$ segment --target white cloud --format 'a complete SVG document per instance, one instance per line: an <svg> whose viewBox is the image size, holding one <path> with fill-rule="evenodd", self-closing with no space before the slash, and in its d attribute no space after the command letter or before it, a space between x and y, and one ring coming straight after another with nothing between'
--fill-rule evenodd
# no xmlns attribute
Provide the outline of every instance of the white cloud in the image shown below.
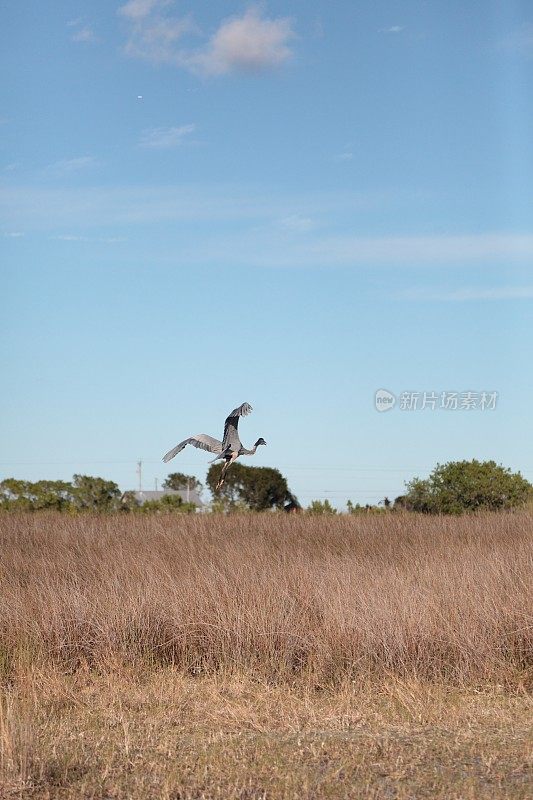
<svg viewBox="0 0 533 800"><path fill-rule="evenodd" d="M67 241L71 242L88 241L88 237L69 234L63 234L51 237L52 240Z"/></svg>
<svg viewBox="0 0 533 800"><path fill-rule="evenodd" d="M533 286L502 286L498 287L478 288L464 287L456 290L436 291L418 287L402 292L400 296L406 299L430 301L461 302L473 300L496 300L519 299L533 299Z"/></svg>
<svg viewBox="0 0 533 800"><path fill-rule="evenodd" d="M76 158L60 160L51 164L46 167L46 171L55 174L65 174L74 173L98 165L98 159L92 156L82 156Z"/></svg>
<svg viewBox="0 0 533 800"><path fill-rule="evenodd" d="M405 26L394 25L387 28L382 28L379 32L383 33L396 34L401 32L405 30Z"/></svg>
<svg viewBox="0 0 533 800"><path fill-rule="evenodd" d="M353 160L354 155L353 152L349 151L345 151L335 156L335 160L338 161L349 161Z"/></svg>
<svg viewBox="0 0 533 800"><path fill-rule="evenodd" d="M125 53L129 56L142 59L156 63L165 63L178 65L182 62L183 58L177 45L180 39L187 33L194 29L191 20L186 18L171 21L159 20L151 20L149 24L142 23L134 26L125 48Z"/></svg>
<svg viewBox="0 0 533 800"><path fill-rule="evenodd" d="M119 14L130 19L139 20L148 16L157 8L162 8L170 4L169 0L129 0L126 4L119 8Z"/></svg>
<svg viewBox="0 0 533 800"><path fill-rule="evenodd" d="M143 132L139 143L141 147L160 149L167 149L177 147L183 144L187 136L195 131L195 124L187 124L182 126L163 128L164 127L149 129Z"/></svg>
<svg viewBox="0 0 533 800"><path fill-rule="evenodd" d="M280 225L287 230L302 233L311 230L314 226L313 220L309 217L305 217L298 214L293 214L280 219Z"/></svg>
<svg viewBox="0 0 533 800"><path fill-rule="evenodd" d="M25 235L21 232L16 231L14 232L7 232L2 235L6 238L20 238L24 236Z"/></svg>
<svg viewBox="0 0 533 800"><path fill-rule="evenodd" d="M128 30L128 39L124 49L125 53L130 56L140 58L157 63L178 63L182 59L180 41L186 33L194 32L196 29L189 16L177 17L162 13L166 7L172 5L171 0L131 0L118 9L118 13L127 20Z"/></svg>
<svg viewBox="0 0 533 800"><path fill-rule="evenodd" d="M191 57L190 62L193 67L197 66L207 74L218 75L234 71L254 72L279 66L291 58L292 54L289 43L294 36L291 19L287 18L269 19L263 18L259 9L253 6L247 10L242 17L234 17L223 22L202 51Z"/></svg>
<svg viewBox="0 0 533 800"><path fill-rule="evenodd" d="M85 26L74 32L70 39L74 42L92 42L96 40L96 37L92 28L88 26Z"/></svg>
<svg viewBox="0 0 533 800"><path fill-rule="evenodd" d="M50 237L51 240L69 242L85 242L108 243L119 243L127 240L123 237L90 237L81 235L69 234L61 234Z"/></svg>
<svg viewBox="0 0 533 800"><path fill-rule="evenodd" d="M232 72L255 72L276 67L286 62L293 55L289 43L294 37L291 19L284 17L269 19L263 16L259 8L252 6L242 15L223 20L215 32L203 46L190 48L185 46L183 40L187 34L201 34L190 17L172 15L165 10L174 4L169 0L130 0L118 12L128 23L128 40L124 48L127 55L144 59L157 63L168 63L203 75L220 75Z"/></svg>
<svg viewBox="0 0 533 800"><path fill-rule="evenodd" d="M96 37L91 25L85 24L83 19L80 17L71 20L66 23L68 28L74 29L71 36L71 41L76 42L92 42L96 41Z"/></svg>

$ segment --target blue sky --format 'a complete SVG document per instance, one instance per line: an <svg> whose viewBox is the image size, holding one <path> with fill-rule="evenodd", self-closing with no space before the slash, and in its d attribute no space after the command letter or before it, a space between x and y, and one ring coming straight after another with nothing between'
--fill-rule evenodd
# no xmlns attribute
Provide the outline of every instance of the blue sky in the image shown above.
<svg viewBox="0 0 533 800"><path fill-rule="evenodd" d="M0 476L67 478L76 472L106 476L128 489L136 484L136 461L142 457L145 489L169 473L160 456L180 439L202 431L219 437L226 412L246 400L255 407L240 429L246 446L262 435L268 443L249 464L279 467L302 502L327 497L341 508L347 500L370 502L401 493L404 481L450 459L493 458L533 479L532 380L533 222L533 7L527 2L343 2L194 3L151 0L34 3L22 0L3 4L0 123L0 243L2 250ZM496 409L439 409L442 392L499 393ZM168 466L205 478L208 454L188 448ZM437 408L401 409L400 392L437 393ZM395 409L377 413L373 394L382 387L398 397Z"/></svg>

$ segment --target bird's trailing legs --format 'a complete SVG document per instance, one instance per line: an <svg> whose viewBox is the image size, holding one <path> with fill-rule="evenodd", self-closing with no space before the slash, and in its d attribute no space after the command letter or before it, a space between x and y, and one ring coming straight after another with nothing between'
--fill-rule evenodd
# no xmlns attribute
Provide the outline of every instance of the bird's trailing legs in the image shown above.
<svg viewBox="0 0 533 800"><path fill-rule="evenodd" d="M238 457L238 452L234 452L226 461L222 469L219 481L218 482L216 488L217 492L221 488L224 483L226 473L231 465Z"/></svg>

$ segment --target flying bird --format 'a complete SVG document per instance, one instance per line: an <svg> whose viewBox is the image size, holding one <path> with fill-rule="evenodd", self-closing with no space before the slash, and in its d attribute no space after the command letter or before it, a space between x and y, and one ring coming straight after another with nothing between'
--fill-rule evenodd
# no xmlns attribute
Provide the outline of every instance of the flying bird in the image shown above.
<svg viewBox="0 0 533 800"><path fill-rule="evenodd" d="M238 429L239 417L248 415L252 410L252 406L245 402L231 412L225 420L223 440L218 440L206 434L198 434L185 439L162 457L165 463L169 461L189 444L217 455L210 463L224 458L225 462L216 489L220 489L224 482L227 471L233 462L241 455L254 455L258 446L267 444L263 438L258 439L252 449L245 449L239 438Z"/></svg>

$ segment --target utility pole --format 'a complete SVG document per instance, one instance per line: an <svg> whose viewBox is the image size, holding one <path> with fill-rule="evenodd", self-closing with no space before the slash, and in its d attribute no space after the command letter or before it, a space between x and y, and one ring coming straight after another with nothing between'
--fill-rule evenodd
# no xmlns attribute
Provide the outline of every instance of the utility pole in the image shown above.
<svg viewBox="0 0 533 800"><path fill-rule="evenodd" d="M155 490L157 493L158 489L158 479L156 476L155 481Z"/></svg>
<svg viewBox="0 0 533 800"><path fill-rule="evenodd" d="M190 501L190 481L188 478L187 483L186 502L189 503Z"/></svg>
<svg viewBox="0 0 533 800"><path fill-rule="evenodd" d="M138 480L139 492L142 492L142 460L137 461L137 468Z"/></svg>

